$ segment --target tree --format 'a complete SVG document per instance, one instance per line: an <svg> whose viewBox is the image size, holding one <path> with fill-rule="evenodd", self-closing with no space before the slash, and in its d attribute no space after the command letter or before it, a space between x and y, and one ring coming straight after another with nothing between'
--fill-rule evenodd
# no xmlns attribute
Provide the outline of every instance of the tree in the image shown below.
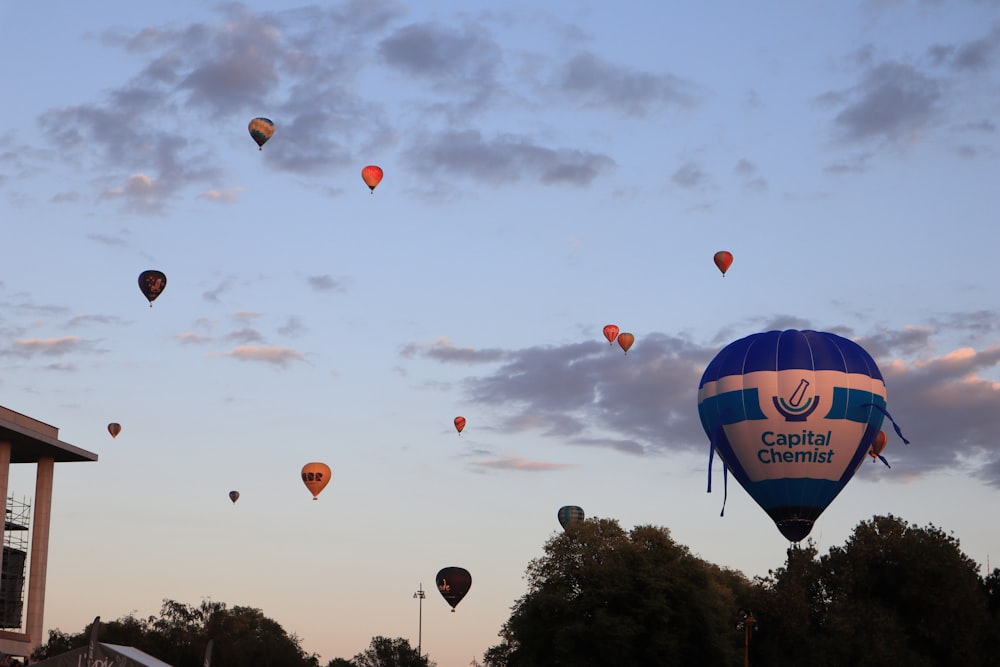
<svg viewBox="0 0 1000 667"><path fill-rule="evenodd" d="M960 664L974 666L996 664L995 649L990 650L991 621L984 586L976 564L960 551L957 539L932 526L920 528L890 515L860 523L843 547L836 547L816 561L815 550L790 550L788 565L765 580L759 580L755 604L759 606L758 618L764 630L758 635L756 650L761 663L777 667L808 664L818 667L845 665L864 667L889 664L905 664L917 667Z"/></svg>
<svg viewBox="0 0 1000 667"><path fill-rule="evenodd" d="M375 636L367 650L354 656L353 663L355 667L434 667L434 663L429 663L427 658L419 655L416 649L412 648L407 640L403 638L390 639L382 636Z"/></svg>
<svg viewBox="0 0 1000 667"><path fill-rule="evenodd" d="M328 663L326 667L357 667L354 662L343 658L334 658Z"/></svg>
<svg viewBox="0 0 1000 667"><path fill-rule="evenodd" d="M544 557L531 561L527 568L528 592L515 603L512 614L501 630L502 643L489 649L485 656L486 667L533 667L677 664L736 664L740 658L740 642L733 630L737 599L748 584L742 575L713 566L691 555L687 548L673 542L667 529L641 525L626 534L614 520L590 519L546 542Z"/></svg>
<svg viewBox="0 0 1000 667"><path fill-rule="evenodd" d="M223 603L203 602L198 608L170 600L164 600L159 617L138 619L131 615L101 625L98 635L100 641L133 646L176 667L202 667L208 639L213 640L212 667L318 667L318 657L304 653L298 636L287 634L279 624L255 608L239 606L229 609ZM87 645L89 638L89 628L72 636L57 629L49 632L49 640L33 653L32 660L36 661Z"/></svg>

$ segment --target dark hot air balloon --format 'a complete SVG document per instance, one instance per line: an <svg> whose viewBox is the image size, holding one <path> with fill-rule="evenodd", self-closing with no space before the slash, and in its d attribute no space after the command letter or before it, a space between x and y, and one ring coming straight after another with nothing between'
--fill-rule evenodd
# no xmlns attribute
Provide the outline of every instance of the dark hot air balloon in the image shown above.
<svg viewBox="0 0 1000 667"><path fill-rule="evenodd" d="M558 510L557 519L565 531L572 525L582 523L585 519L584 510L578 506L563 506Z"/></svg>
<svg viewBox="0 0 1000 667"><path fill-rule="evenodd" d="M439 591L444 599L452 608L453 613L457 604L465 597L471 586L471 576L469 572L463 568L459 567L445 567L438 572L436 578L436 583Z"/></svg>
<svg viewBox="0 0 1000 667"><path fill-rule="evenodd" d="M273 122L269 119L262 117L252 119L249 123L248 129L251 136L261 150L264 143L268 141L274 133L275 127Z"/></svg>
<svg viewBox="0 0 1000 667"><path fill-rule="evenodd" d="M167 280L165 274L157 270L146 270L139 275L138 282L139 287L144 296L148 299L151 308L153 302L162 292L166 286Z"/></svg>
<svg viewBox="0 0 1000 667"><path fill-rule="evenodd" d="M809 534L817 518L847 484L866 455L887 414L884 379L872 357L857 343L829 332L787 330L754 334L729 344L709 363L702 377L698 394L698 408L702 426L726 467L753 499L765 510L788 541L799 542Z"/></svg>
<svg viewBox="0 0 1000 667"><path fill-rule="evenodd" d="M239 499L240 495L239 491L233 490L228 494L231 501L235 504L238 499Z"/></svg>
<svg viewBox="0 0 1000 667"><path fill-rule="evenodd" d="M121 425L117 423L109 423L107 428L112 437L112 438L116 438L121 431Z"/></svg>

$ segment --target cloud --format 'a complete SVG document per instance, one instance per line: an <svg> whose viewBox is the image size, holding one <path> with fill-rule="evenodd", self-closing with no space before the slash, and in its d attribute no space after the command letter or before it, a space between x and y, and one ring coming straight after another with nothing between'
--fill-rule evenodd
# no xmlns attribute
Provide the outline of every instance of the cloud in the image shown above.
<svg viewBox="0 0 1000 667"><path fill-rule="evenodd" d="M76 336L64 336L52 338L41 339L35 338L22 338L14 340L11 349L0 351L1 355L9 355L27 358L38 356L61 356L86 352L101 351L96 349L94 341L89 341Z"/></svg>
<svg viewBox="0 0 1000 667"><path fill-rule="evenodd" d="M464 130L422 135L405 153L405 161L419 172L447 179L461 177L497 185L514 184L523 181L541 182L546 185L559 185L586 186L615 165L614 161L607 155L572 149L556 149L537 145L528 138L505 134L488 140L478 130Z"/></svg>
<svg viewBox="0 0 1000 667"><path fill-rule="evenodd" d="M185 332L177 334L176 338L183 344L202 344L210 342L213 340L211 337L192 332Z"/></svg>
<svg viewBox="0 0 1000 667"><path fill-rule="evenodd" d="M570 99L584 106L613 109L633 117L640 117L670 107L689 108L695 106L703 94L693 83L669 74L660 74L632 70L606 62L591 53L581 53L570 59L556 76L555 86Z"/></svg>
<svg viewBox="0 0 1000 667"><path fill-rule="evenodd" d="M318 291L333 291L342 292L346 291L344 285L343 281L335 279L326 273L325 275L307 276L307 283L314 289Z"/></svg>
<svg viewBox="0 0 1000 667"><path fill-rule="evenodd" d="M410 345L404 355L442 361L492 362L492 370L464 378L459 385L469 401L490 407L497 428L509 433L534 432L569 446L602 448L634 456L652 456L670 453L707 454L707 440L696 410L698 384L707 364L730 339L702 344L660 333L647 333L626 358L599 340L562 345L490 351L487 356L444 340L430 345ZM1000 344L986 347L962 347L935 354L942 329L934 322L856 336L843 326L835 332L858 341L877 361L887 384L888 409L912 444L906 446L895 436L888 421L884 429L891 437L885 454L902 481L940 470L960 471L1000 488L1000 445L995 436L1000 430ZM783 320L800 329L816 327L796 319L773 318L761 330L781 329ZM982 316L972 312L968 318L970 332L983 327ZM966 321L959 312L950 318L956 322ZM993 315L993 327L1000 327L1000 321Z"/></svg>
<svg viewBox="0 0 1000 667"><path fill-rule="evenodd" d="M674 171L671 180L680 187L687 188L695 188L706 183L708 179L707 174L695 163L691 162L687 162Z"/></svg>
<svg viewBox="0 0 1000 667"><path fill-rule="evenodd" d="M938 81L919 71L911 65L887 60L864 71L862 81L846 90L828 92L818 98L821 103L838 109L833 121L837 137L848 143L857 143L877 139L893 144L907 144L915 140L940 115L943 96L942 86Z"/></svg>
<svg viewBox="0 0 1000 667"><path fill-rule="evenodd" d="M429 343L409 343L403 346L400 353L402 357L411 358L418 356L449 363L483 363L494 362L502 359L506 353L498 349L487 349L479 350L471 348L460 348L455 346L453 342L445 338L441 338L436 341Z"/></svg>
<svg viewBox="0 0 1000 667"><path fill-rule="evenodd" d="M228 190L222 191L214 189L210 189L201 194L198 198L223 203L231 203L239 201L239 194L245 189L241 187L235 187Z"/></svg>
<svg viewBox="0 0 1000 667"><path fill-rule="evenodd" d="M513 457L510 456L497 459L471 462L471 465L481 468L496 470L508 470L532 472L547 471L567 469L575 467L574 465L527 460L519 457Z"/></svg>
<svg viewBox="0 0 1000 667"><path fill-rule="evenodd" d="M276 365L283 368L295 361L304 361L304 357L298 352L289 348L242 345L223 355L242 361L259 362Z"/></svg>

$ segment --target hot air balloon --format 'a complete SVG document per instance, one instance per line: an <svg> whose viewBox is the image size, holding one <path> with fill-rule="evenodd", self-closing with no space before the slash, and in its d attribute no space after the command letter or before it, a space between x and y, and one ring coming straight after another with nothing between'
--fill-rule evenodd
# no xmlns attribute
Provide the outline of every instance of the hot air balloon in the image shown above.
<svg viewBox="0 0 1000 667"><path fill-rule="evenodd" d="M379 184L383 177L383 170L379 167L374 165L370 165L362 168L362 177L365 183L370 189L373 195L375 187Z"/></svg>
<svg viewBox="0 0 1000 667"><path fill-rule="evenodd" d="M459 434L462 432L466 424L467 419L461 416L457 416L454 420L454 425Z"/></svg>
<svg viewBox="0 0 1000 667"><path fill-rule="evenodd" d="M726 467L771 518L788 541L799 542L809 534L816 519L847 484L866 455L887 414L884 379L872 357L857 343L828 332L787 330L754 334L728 344L708 365L699 385L698 406L702 426Z"/></svg>
<svg viewBox="0 0 1000 667"><path fill-rule="evenodd" d="M564 530L568 530L571 525L581 523L585 520L584 510L578 506L564 506L559 509L557 514L558 520Z"/></svg>
<svg viewBox="0 0 1000 667"><path fill-rule="evenodd" d="M121 431L121 425L117 423L108 423L107 429L111 435L114 440L117 436Z"/></svg>
<svg viewBox="0 0 1000 667"><path fill-rule="evenodd" d="M714 262L724 277L733 262L733 256L731 252L727 251L720 251L715 253L714 258Z"/></svg>
<svg viewBox="0 0 1000 667"><path fill-rule="evenodd" d="M331 470L326 464L319 462L309 462L302 469L301 474L303 482L313 495L313 499L316 500L318 496L327 485L331 478Z"/></svg>
<svg viewBox="0 0 1000 667"><path fill-rule="evenodd" d="M617 337L618 342L620 346L623 350L626 355L628 351L633 344L635 339L634 335L632 333L622 332Z"/></svg>
<svg viewBox="0 0 1000 667"><path fill-rule="evenodd" d="M469 572L463 568L459 567L445 567L438 572L436 578L437 587L442 596L445 600L452 608L453 613L457 604L462 600L469 590L471 586L471 576Z"/></svg>
<svg viewBox="0 0 1000 667"><path fill-rule="evenodd" d="M274 132L275 127L273 122L269 119L263 117L259 117L251 120L248 126L249 133L262 151L262 145L270 139Z"/></svg>
<svg viewBox="0 0 1000 667"><path fill-rule="evenodd" d="M607 324L603 329L603 333L606 339L609 341L609 345L612 345L619 334L619 326L612 324Z"/></svg>
<svg viewBox="0 0 1000 667"><path fill-rule="evenodd" d="M141 273L138 278L138 284L141 291L148 300L151 308L153 302L162 292L166 285L167 280L165 274L156 270L146 270Z"/></svg>
<svg viewBox="0 0 1000 667"><path fill-rule="evenodd" d="M881 454L887 443L887 437L884 431L880 430L873 441L869 448L868 453L874 463L877 460L881 460L885 466L892 468Z"/></svg>
<svg viewBox="0 0 1000 667"><path fill-rule="evenodd" d="M238 499L239 499L240 495L239 491L233 490L228 494L231 501L235 504Z"/></svg>

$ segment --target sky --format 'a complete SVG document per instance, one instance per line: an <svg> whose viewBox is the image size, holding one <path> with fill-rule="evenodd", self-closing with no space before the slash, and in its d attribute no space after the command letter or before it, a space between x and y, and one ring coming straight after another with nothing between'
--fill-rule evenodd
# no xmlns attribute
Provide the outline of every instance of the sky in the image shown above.
<svg viewBox="0 0 1000 667"><path fill-rule="evenodd" d="M911 444L890 433L886 466L867 462L819 519L810 535L821 554L844 543L856 525L880 513L944 529L981 568L1000 563L1000 532L987 517L1000 498L1000 323L996 272L1000 88L1000 2L981 0L745 3L342 1L323 4L106 1L95 6L0 2L0 78L5 92L0 130L0 405L59 427L61 440L99 454L99 462L57 465L44 626L79 633L92 619L158 615L163 599L258 607L325 662L362 652L374 636L405 637L442 667L480 662L526 587L525 567L559 531L557 508L579 504L589 516L665 527L696 556L754 577L784 564L788 543L746 492L730 482L724 517L719 483L707 494L708 441L697 416L697 385L707 363L731 340L772 329L817 329L855 339L876 359L886 381L888 408ZM454 614L435 590L435 574L446 565L469 569L473 586ZM311 460L328 463L334 478L314 502L299 472ZM150 308L136 279L147 268L165 272L169 284ZM31 501L34 466L12 466L9 494ZM246 126L257 115L274 120L275 134L259 151ZM608 322L636 336L627 356L601 336ZM383 167L385 178L371 193L359 175L368 163ZM724 278L711 260L723 248L736 258Z"/></svg>

